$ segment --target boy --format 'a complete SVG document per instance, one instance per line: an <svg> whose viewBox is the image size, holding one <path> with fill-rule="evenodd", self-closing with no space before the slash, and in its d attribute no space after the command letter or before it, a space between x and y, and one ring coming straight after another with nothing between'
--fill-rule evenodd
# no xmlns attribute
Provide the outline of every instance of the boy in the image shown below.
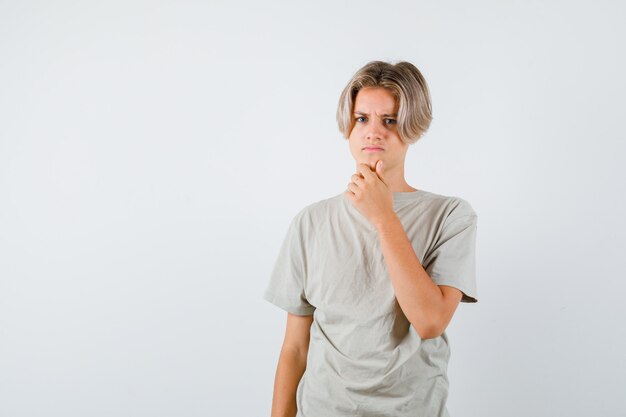
<svg viewBox="0 0 626 417"><path fill-rule="evenodd" d="M407 184L404 177L404 162L408 146L418 140L428 128L432 119L428 87L420 71L409 62L389 63L374 60L358 70L341 94L337 114L339 129L348 142L357 167L344 193L306 206L292 219L263 298L287 311L286 332L277 367L271 417L410 416L448 416L446 405L448 390L447 368L450 352L445 331L460 301L476 303L475 254L477 214L466 200L417 189Z"/></svg>

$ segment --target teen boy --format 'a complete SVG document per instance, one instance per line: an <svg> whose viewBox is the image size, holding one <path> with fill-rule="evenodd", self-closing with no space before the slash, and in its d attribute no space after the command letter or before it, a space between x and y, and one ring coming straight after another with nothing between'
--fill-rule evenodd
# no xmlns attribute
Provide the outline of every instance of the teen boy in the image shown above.
<svg viewBox="0 0 626 417"><path fill-rule="evenodd" d="M460 301L476 303L475 252L477 214L466 200L414 188L404 179L404 163L408 146L416 142L428 128L432 117L428 87L420 71L409 62L389 63L374 60L358 70L341 94L337 114L338 127L348 142L357 167L344 193L306 206L292 219L264 295L265 299L287 311L286 331L275 377L272 416L325 417L356 416L448 416L446 405L448 390L447 366L450 354L446 330Z"/></svg>

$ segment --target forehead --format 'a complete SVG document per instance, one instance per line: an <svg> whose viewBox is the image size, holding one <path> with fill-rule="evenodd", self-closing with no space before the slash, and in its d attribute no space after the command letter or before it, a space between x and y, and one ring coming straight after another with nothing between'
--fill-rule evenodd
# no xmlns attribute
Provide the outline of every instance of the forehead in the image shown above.
<svg viewBox="0 0 626 417"><path fill-rule="evenodd" d="M388 89L380 87L366 87L359 90L355 99L354 110L356 112L366 113L370 111L378 113L392 113L397 111L398 104L393 94Z"/></svg>

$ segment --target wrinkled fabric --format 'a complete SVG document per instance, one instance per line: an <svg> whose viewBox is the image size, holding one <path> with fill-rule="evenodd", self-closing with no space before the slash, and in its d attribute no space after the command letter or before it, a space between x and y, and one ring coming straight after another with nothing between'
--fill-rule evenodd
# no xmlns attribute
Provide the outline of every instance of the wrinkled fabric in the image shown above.
<svg viewBox="0 0 626 417"><path fill-rule="evenodd" d="M327 417L358 416L363 417L448 416L446 405L448 390L447 366L450 355L448 338L445 332L437 338L422 340L399 307L384 260L376 230L343 193L336 196L310 204L295 215L289 226L264 294L265 299L288 312L299 315L313 315L306 369L297 388L296 399L299 417ZM455 287L463 292L462 302L476 302L475 250L477 214L465 199L418 191L393 193L393 205L416 254L435 284Z"/></svg>

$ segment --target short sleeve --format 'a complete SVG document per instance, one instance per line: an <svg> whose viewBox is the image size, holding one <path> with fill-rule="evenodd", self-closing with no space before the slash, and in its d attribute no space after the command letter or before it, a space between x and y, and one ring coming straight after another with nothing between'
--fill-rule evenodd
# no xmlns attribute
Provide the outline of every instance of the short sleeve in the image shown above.
<svg viewBox="0 0 626 417"><path fill-rule="evenodd" d="M306 268L306 258L302 222L302 211L292 219L282 244L263 297L264 299L288 312L298 315L312 315L315 309L308 301L305 296Z"/></svg>
<svg viewBox="0 0 626 417"><path fill-rule="evenodd" d="M462 302L477 303L476 278L476 259L477 216L470 204L460 198L457 206L449 213L444 222L442 229L430 251L425 258L424 267L434 282L438 285L445 285L455 287L463 292Z"/></svg>

